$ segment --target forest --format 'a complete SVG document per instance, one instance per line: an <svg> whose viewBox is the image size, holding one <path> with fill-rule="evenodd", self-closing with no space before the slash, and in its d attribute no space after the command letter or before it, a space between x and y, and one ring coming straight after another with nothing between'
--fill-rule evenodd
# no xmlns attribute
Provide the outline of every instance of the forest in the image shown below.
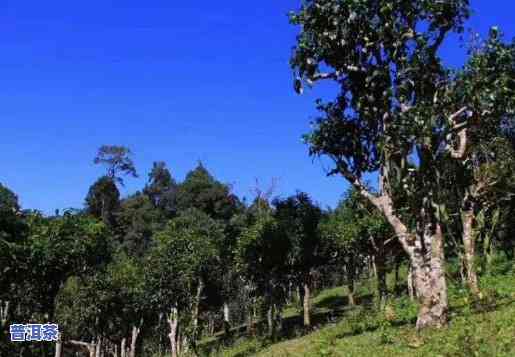
<svg viewBox="0 0 515 357"><path fill-rule="evenodd" d="M19 205L17 193L0 183L0 356L150 357L213 356L351 356L363 354L391 356L514 356L515 348L515 42L506 40L500 28L492 27L487 38L468 43L468 59L460 69L446 66L438 53L450 35L463 33L471 11L469 0L380 1L376 0L306 0L288 16L298 32L290 60L294 91L300 95L325 81L337 89L333 100L316 100L317 115L309 123L307 114L305 142L311 156L331 163L327 176L337 176L350 187L335 208L322 207L311 194L300 190L286 198L278 193L275 181L255 184L249 199L236 196L231 186L211 175L208 164L192 161L192 169L180 183L174 176L173 164L157 160L149 173L139 173L129 147L111 144L92 149L93 164L103 167L106 173L90 185L83 207L46 214ZM59 325L59 340L52 343L10 341L10 325L18 323L54 323ZM139 175L148 177L146 185L126 197L120 193L126 182Z"/></svg>

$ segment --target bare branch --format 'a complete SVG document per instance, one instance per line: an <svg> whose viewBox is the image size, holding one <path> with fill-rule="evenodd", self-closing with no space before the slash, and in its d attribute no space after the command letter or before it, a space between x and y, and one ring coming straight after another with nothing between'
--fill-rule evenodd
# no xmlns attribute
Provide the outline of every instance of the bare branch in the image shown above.
<svg viewBox="0 0 515 357"><path fill-rule="evenodd" d="M83 347L87 349L90 353L95 350L96 344L92 343L83 342L83 341L70 340L66 342L73 345L74 345Z"/></svg>
<svg viewBox="0 0 515 357"><path fill-rule="evenodd" d="M396 237L395 234L394 236L388 239L383 243L385 246L394 241L395 241Z"/></svg>
<svg viewBox="0 0 515 357"><path fill-rule="evenodd" d="M330 73L317 73L312 76L311 76L308 78L307 79L308 84L310 84L310 85L317 81L322 80L328 79L332 79L336 80L338 78L339 72L334 72Z"/></svg>
<svg viewBox="0 0 515 357"><path fill-rule="evenodd" d="M456 112L452 114L449 118L450 121L454 124L455 124L457 118L462 115L465 111L467 111L467 106L463 107Z"/></svg>
<svg viewBox="0 0 515 357"><path fill-rule="evenodd" d="M380 205L380 198L375 195L368 190L366 186L361 180L361 178L351 172L347 165L344 161L340 159L336 159L335 161L337 164L337 169L332 171L339 173L346 178L361 195L369 200L376 207L381 210Z"/></svg>
<svg viewBox="0 0 515 357"><path fill-rule="evenodd" d="M413 108L413 107L404 103L401 103L401 112L404 113L405 113Z"/></svg>
<svg viewBox="0 0 515 357"><path fill-rule="evenodd" d="M371 236L369 236L369 240L371 243L372 247L375 252L379 252L378 246L377 245L373 237Z"/></svg>

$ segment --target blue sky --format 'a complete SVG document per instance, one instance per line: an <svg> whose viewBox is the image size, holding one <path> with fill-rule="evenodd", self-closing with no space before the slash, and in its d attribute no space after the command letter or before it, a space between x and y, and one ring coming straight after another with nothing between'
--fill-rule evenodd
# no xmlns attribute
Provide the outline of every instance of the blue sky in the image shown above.
<svg viewBox="0 0 515 357"><path fill-rule="evenodd" d="M92 161L98 147L103 144L127 145L132 149L140 179L127 179L124 195L143 187L153 161L166 161L176 179L181 180L200 160L221 181L232 184L235 192L241 196L250 196L250 190L257 177L265 188L273 177L279 178L276 194L287 195L298 189L309 192L322 205L334 206L347 187L343 179L325 177L323 164L308 157L307 147L301 142L301 135L309 131L309 119L314 113L314 99L329 93L329 87L321 87L301 97L294 94L288 61L297 30L288 24L286 13L299 6L300 0L200 2L167 0L68 1L2 0L0 4L0 40L2 44L0 59L0 182L17 193L24 208L35 208L50 214L56 208L81 207L89 186L102 174L102 169L93 165ZM492 25L499 25L510 39L515 36L515 3L505 0L475 1L471 3L476 13L468 25L484 36ZM464 62L464 51L454 40L441 51L447 63L457 66Z"/></svg>

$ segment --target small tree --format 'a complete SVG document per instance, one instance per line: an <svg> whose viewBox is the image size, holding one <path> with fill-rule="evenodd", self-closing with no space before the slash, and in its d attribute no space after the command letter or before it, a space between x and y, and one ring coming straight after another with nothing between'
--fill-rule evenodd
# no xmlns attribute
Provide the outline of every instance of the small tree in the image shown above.
<svg viewBox="0 0 515 357"><path fill-rule="evenodd" d="M265 301L268 332L270 336L274 336L277 329L277 325L285 300L285 289L289 279L289 265L290 243L286 234L282 231L273 215L271 208L266 201L263 201L258 197L249 211L254 212L250 226L244 229L237 243L237 268L253 294L263 296Z"/></svg>
<svg viewBox="0 0 515 357"><path fill-rule="evenodd" d="M452 101L464 106L474 114L472 121L457 123L463 128L459 133L460 148L457 165L457 170L450 184L457 189L460 202L459 211L462 223L462 238L464 249L464 258L467 274L467 282L473 294L477 297L481 297L476 270L476 241L481 232L481 222L485 223L485 217L500 215L495 213L505 202L509 201L514 193L513 178L514 159L510 141L510 132L515 125L515 42L504 44L500 31L496 28L492 28L487 41L472 50L472 54L465 67L456 74L456 79L452 86Z"/></svg>
<svg viewBox="0 0 515 357"><path fill-rule="evenodd" d="M312 285L315 272L325 263L327 257L323 255L322 244L318 228L322 213L320 208L314 204L308 194L299 191L297 194L282 200L280 199L274 200L275 212L274 214L282 232L287 236L291 246L289 260L291 276L303 291L304 326L308 327L311 325L310 302Z"/></svg>
<svg viewBox="0 0 515 357"><path fill-rule="evenodd" d="M395 251L395 234L380 212L358 193L354 190L350 189L338 206L321 225L321 230L325 245L330 251L326 254L332 257L333 262L344 266L349 293L349 304L354 305L354 282L357 278L356 272L362 270L366 263L370 262L369 266L373 271L377 279L377 296L382 306L384 304L388 291L386 283L386 262L389 252Z"/></svg>
<svg viewBox="0 0 515 357"><path fill-rule="evenodd" d="M181 345L183 350L189 347L195 348L198 336L199 308L205 282L215 270L216 255L216 242L221 240L223 235L222 227L200 210L191 209L184 212L178 217L170 222L166 228L155 235L155 246L150 252L147 258L149 268L146 277L152 294L150 301L159 311L167 314L170 331L169 336L172 356L176 357L180 353Z"/></svg>

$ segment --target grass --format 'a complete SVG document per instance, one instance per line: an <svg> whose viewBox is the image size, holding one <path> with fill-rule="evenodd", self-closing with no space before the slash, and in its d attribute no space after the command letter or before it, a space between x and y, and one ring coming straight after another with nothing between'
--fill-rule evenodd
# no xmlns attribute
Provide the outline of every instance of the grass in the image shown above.
<svg viewBox="0 0 515 357"><path fill-rule="evenodd" d="M316 324L315 330L306 335L297 337L291 333L285 335L283 341L273 344L270 340L254 338L239 338L232 347L210 354L217 357L235 357L256 356L260 357L319 356L371 357L380 356L497 356L502 357L515 356L515 275L512 269L499 272L495 275L482 277L481 286L486 298L480 302L473 301L466 290L459 284L450 284L449 290L450 312L450 325L446 329L429 331L419 334L413 329L418 307L405 296L392 298L385 309L379 313L373 304L365 304L352 308L346 305L346 290L340 287L323 291L313 299L314 312ZM300 321L300 311L295 307L290 307L285 310L285 319ZM373 282L365 282L357 288L359 297L369 297Z"/></svg>

